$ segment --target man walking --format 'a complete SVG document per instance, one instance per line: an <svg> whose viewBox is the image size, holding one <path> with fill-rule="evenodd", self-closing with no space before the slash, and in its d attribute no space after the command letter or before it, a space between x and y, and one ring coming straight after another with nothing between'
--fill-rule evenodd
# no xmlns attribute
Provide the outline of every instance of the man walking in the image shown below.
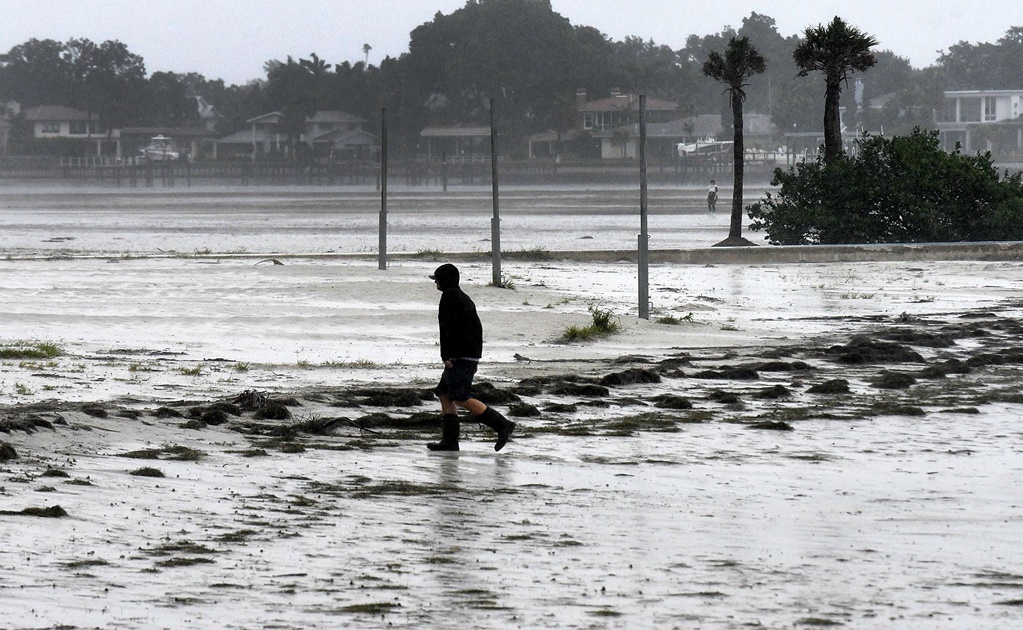
<svg viewBox="0 0 1023 630"><path fill-rule="evenodd" d="M456 407L466 408L472 415L473 419L489 427L498 434L495 451L500 451L507 442L516 425L492 408L471 396L472 381L482 355L483 329L473 301L459 288L459 271L453 264L443 264L429 277L435 281L436 288L442 292L438 314L441 357L444 363L444 370L435 392L440 400L442 411L442 438L440 442L428 443L427 447L434 451L458 451L459 423Z"/></svg>

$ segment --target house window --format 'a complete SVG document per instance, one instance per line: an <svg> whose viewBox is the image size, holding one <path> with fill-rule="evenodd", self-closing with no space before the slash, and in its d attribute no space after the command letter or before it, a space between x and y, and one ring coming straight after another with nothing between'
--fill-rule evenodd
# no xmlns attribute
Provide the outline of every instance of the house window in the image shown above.
<svg viewBox="0 0 1023 630"><path fill-rule="evenodd" d="M983 99L984 103L984 108L983 121L988 122L995 121L997 112L996 107L997 102L995 98L988 97Z"/></svg>
<svg viewBox="0 0 1023 630"><path fill-rule="evenodd" d="M958 101L956 99L946 98L945 103L944 117L943 122L958 122L957 111L957 105Z"/></svg>
<svg viewBox="0 0 1023 630"><path fill-rule="evenodd" d="M979 97L964 97L960 99L959 118L959 122L980 122L982 113L983 106Z"/></svg>
<svg viewBox="0 0 1023 630"><path fill-rule="evenodd" d="M591 130L594 128L594 114L591 112L585 112L583 116L583 125L584 129Z"/></svg>
<svg viewBox="0 0 1023 630"><path fill-rule="evenodd" d="M46 134L59 134L61 130L60 129L60 123L56 122L44 122L40 124L40 132Z"/></svg>
<svg viewBox="0 0 1023 630"><path fill-rule="evenodd" d="M85 135L87 132L87 126L86 121L71 121L69 125L69 133L73 135Z"/></svg>
<svg viewBox="0 0 1023 630"><path fill-rule="evenodd" d="M611 129L621 124L622 117L620 112L597 112L596 127L602 131Z"/></svg>
<svg viewBox="0 0 1023 630"><path fill-rule="evenodd" d="M106 127L99 122L93 121L89 123L89 132L92 134L105 134L107 131Z"/></svg>

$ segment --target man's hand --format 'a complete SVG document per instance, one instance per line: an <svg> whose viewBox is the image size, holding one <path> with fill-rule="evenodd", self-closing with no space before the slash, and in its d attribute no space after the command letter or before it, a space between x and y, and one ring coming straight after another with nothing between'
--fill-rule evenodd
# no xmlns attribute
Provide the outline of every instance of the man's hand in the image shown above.
<svg viewBox="0 0 1023 630"><path fill-rule="evenodd" d="M445 360L444 361L444 366L447 368L453 368L453 362L449 359Z"/></svg>

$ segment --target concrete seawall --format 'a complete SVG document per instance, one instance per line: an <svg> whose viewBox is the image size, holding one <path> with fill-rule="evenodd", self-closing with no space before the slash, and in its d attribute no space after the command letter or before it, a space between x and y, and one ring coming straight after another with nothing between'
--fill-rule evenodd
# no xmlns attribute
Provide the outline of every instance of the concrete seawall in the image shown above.
<svg viewBox="0 0 1023 630"><path fill-rule="evenodd" d="M802 263L906 261L1023 261L1023 241L994 242L791 246L708 247L704 248L650 250L651 264L709 265L714 264L779 264ZM610 263L637 262L636 250L517 250L503 252L501 260L512 262L534 262L557 261L585 263ZM193 258L226 259L257 259L263 261L309 258L326 259L377 260L379 255L370 252L354 253L211 253L196 253ZM445 252L428 254L402 252L387 254L388 260L419 260L427 262L478 262L491 260L490 252ZM66 258L111 258L108 254L65 255ZM24 256L7 255L9 259L51 257L51 255L29 254ZM176 253L145 256L150 258L181 257Z"/></svg>
<svg viewBox="0 0 1023 630"><path fill-rule="evenodd" d="M789 246L715 247L694 249L650 250L650 261L654 264L754 264L895 261L978 260L1002 261L1023 260L1023 242L1005 242L835 245ZM637 258L636 250L602 250L578 251L504 252L501 259L511 261L534 260L557 260L577 262L635 262ZM437 257L447 260L489 260L489 254L450 253ZM415 254L394 254L388 256L397 259L423 258Z"/></svg>

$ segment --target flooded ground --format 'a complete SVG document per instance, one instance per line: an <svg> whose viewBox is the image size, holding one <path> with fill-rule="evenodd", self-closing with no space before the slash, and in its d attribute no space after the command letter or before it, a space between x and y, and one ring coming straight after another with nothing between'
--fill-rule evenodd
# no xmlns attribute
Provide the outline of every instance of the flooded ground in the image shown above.
<svg viewBox="0 0 1023 630"><path fill-rule="evenodd" d="M429 453L422 444L436 437L436 291L424 277L453 246L435 247L475 209L445 197L405 235L412 254L380 272L374 260L328 255L372 248L357 237L293 224L289 215L259 209L293 196L287 191L238 203L225 222L223 200L175 197L133 213L139 202L116 194L89 198L80 212L69 195L4 197L1 349L60 349L59 355L0 360L0 626L14 628L321 628L354 627L688 628L697 627L1014 628L1023 620L1023 515L1018 491L1023 475L1020 384L1023 263L986 261L662 266L651 268L652 320L636 319L635 265L553 259L508 261L505 271L514 289L491 287L488 262L459 263L488 333L477 392L520 425L508 447L494 454L491 433L466 420L459 453ZM577 212L517 211L510 202L501 242L554 251L572 250L507 227L521 220L522 232L590 235L605 248L630 247L629 217L598 207L596 222ZM699 190L663 192L666 207L689 197L693 210L664 220L692 221L693 247L721 240L728 220L698 211ZM587 324L593 306L615 311L623 330L588 343L561 341L566 327ZM578 204L581 192L546 193L551 208ZM375 226L370 201L351 221Z"/></svg>
<svg viewBox="0 0 1023 630"><path fill-rule="evenodd" d="M21 187L6 192L0 222L0 252L89 252L124 255L165 252L184 254L209 251L220 253L370 253L379 251L380 193L369 188L237 188L125 190L111 194L109 189L88 189L73 194ZM498 207L502 229L502 248L507 251L546 249L551 250L635 249L640 229L638 186L636 190L604 189L549 190L545 189L510 189L499 194ZM427 193L414 189L392 189L387 200L388 251L396 253L437 252L489 252L493 203L492 190L484 187ZM723 190L716 214L708 214L703 189L679 187L650 190L648 208L652 248L666 249L710 245L727 237L729 194Z"/></svg>

